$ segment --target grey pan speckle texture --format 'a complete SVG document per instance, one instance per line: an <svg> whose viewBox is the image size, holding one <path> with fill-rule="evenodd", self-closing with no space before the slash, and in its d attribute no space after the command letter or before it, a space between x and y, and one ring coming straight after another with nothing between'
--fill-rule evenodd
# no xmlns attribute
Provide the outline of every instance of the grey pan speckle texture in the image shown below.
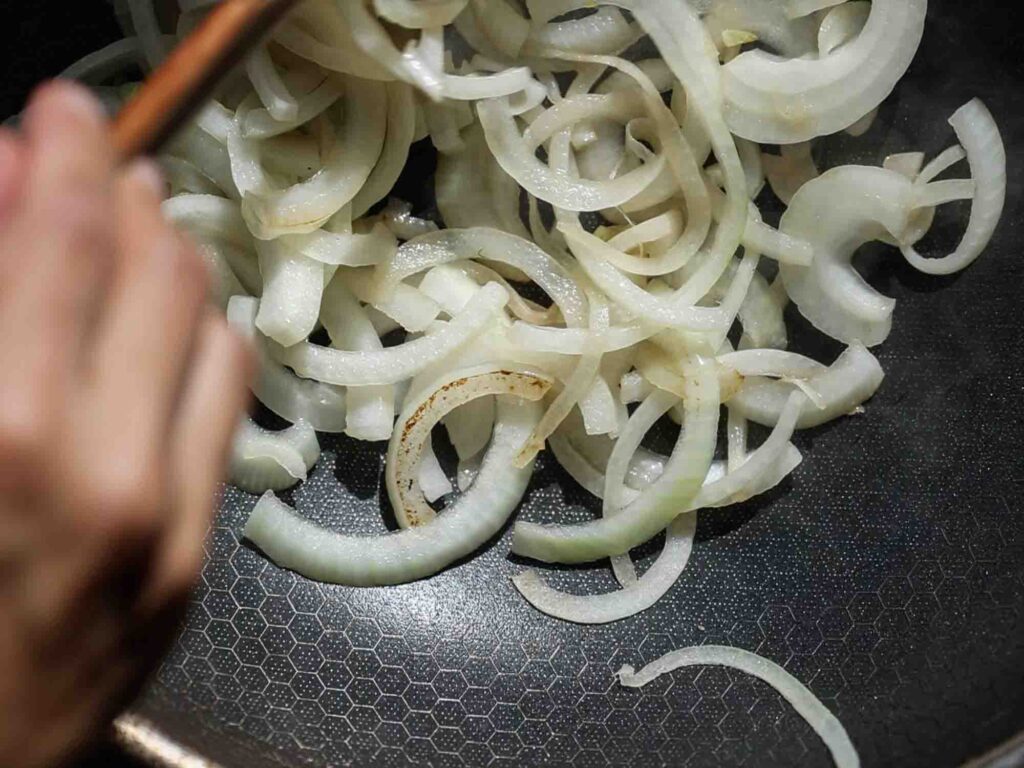
<svg viewBox="0 0 1024 768"><path fill-rule="evenodd" d="M924 44L909 76L866 138L830 142L822 161L879 161L884 153L913 149L935 153L954 141L945 119L971 96L983 96L1000 122L1008 145L1011 179L1006 218L993 247L975 267L955 278L928 278L912 272L893 251L873 251L863 259L868 277L898 300L894 335L879 353L889 376L865 415L799 435L806 462L780 490L753 504L703 517L691 565L665 600L641 616L604 628L579 628L541 617L519 598L508 580L523 564L508 560L508 531L477 557L426 582L394 589L362 590L320 586L273 567L238 538L254 499L231 490L208 545L209 558L186 628L141 706L143 712L184 741L228 765L549 765L827 766L829 757L812 733L767 687L721 669L679 671L640 691L619 689L611 674L625 662L639 666L678 646L707 642L735 644L773 658L808 685L845 723L867 766L956 766L1012 736L1024 723L1024 469L1019 455L1024 429L1021 328L1024 118L1020 48L1024 39L1003 4L934 2ZM311 479L292 499L309 517L352 530L380 530L382 449L343 440L325 440L326 455ZM583 520L594 507L584 494L544 459L520 516L547 520L557 511ZM50 29L24 22L15 82L4 95L10 109L30 81L60 68ZM605 569L559 571L554 583L594 590L613 586ZM836 352L794 317L796 347L831 357ZM100 23L69 36L67 51L91 49L111 28ZM0 12L13 28L42 11L27 4ZM425 203L426 160L411 176L410 195ZM74 12L87 19L105 12L106 4L81 2ZM947 245L956 231L950 214L933 241ZM29 35L50 42L33 57Z"/></svg>

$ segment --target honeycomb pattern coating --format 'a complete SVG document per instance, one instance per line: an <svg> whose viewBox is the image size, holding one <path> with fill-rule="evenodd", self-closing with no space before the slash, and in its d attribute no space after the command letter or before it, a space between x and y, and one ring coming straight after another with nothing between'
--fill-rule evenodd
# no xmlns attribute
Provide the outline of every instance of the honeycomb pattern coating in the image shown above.
<svg viewBox="0 0 1024 768"><path fill-rule="evenodd" d="M141 707L179 736L233 765L542 766L828 766L830 758L814 734L768 686L737 673L715 668L681 670L639 690L621 689L612 675L622 664L642 665L679 646L704 643L732 644L775 659L811 688L845 723L867 766L954 766L1012 735L1024 721L1024 473L1017 452L1023 432L1019 361L1024 356L1014 294L1024 275L1014 233L1021 223L1020 182L1011 183L1008 224L982 262L957 279L916 276L892 255L864 255L868 279L898 298L895 332L879 353L888 378L866 414L797 436L806 461L783 487L754 503L701 517L693 560L675 588L654 609L612 626L583 628L544 618L519 599L508 578L524 565L507 557L508 530L478 556L426 582L380 591L316 585L277 568L238 538L253 499L230 490L207 545L209 559L183 634ZM938 119L922 127L921 115L946 116L972 95L985 96L1010 137L1024 132L1007 90L1010 75L986 69L983 54L954 67L943 61L951 40L965 41L954 18L935 14L914 69L865 142L836 139L825 146L826 166L870 146L864 161L913 147L936 151L951 143L951 133ZM332 440L312 479L287 499L316 521L339 529L381 533L381 446L363 446L343 438ZM521 516L584 520L594 512L593 502L543 458ZM583 592L615 588L606 568L553 570L552 584ZM795 347L829 358L839 349L810 334L794 312ZM1024 166L1023 148L1010 142L1011 168ZM956 234L940 224L936 241ZM649 564L657 545L638 553Z"/></svg>
<svg viewBox="0 0 1024 768"><path fill-rule="evenodd" d="M666 599L646 614L605 628L578 628L539 616L518 598L507 579L523 565L507 560L508 532L479 557L428 582L385 591L318 586L276 568L238 539L253 499L230 491L207 546L208 561L184 630L140 708L173 735L232 766L371 765L469 766L544 765L828 766L828 757L812 732L763 684L719 668L682 670L637 691L619 689L611 675L623 662L639 666L683 644L729 643L770 656L811 687L845 723L867 766L954 766L1007 738L1024 724L1024 471L1017 453L1024 431L1017 296L1024 273L1020 256L1023 107L1017 95L1023 73L1013 20L965 4L933 3L923 47L911 73L864 142L836 141L836 154L870 146L862 161L913 147L935 152L953 141L942 118L975 94L984 97L1004 129L1010 152L1011 185L1006 220L992 250L968 274L952 279L921 278L890 253L870 267L870 280L898 299L896 331L881 353L888 377L867 416L799 435L806 462L782 489L759 502L702 519L692 564ZM11 65L0 87L5 115L17 111L31 83L114 38L104 3L59 4L42 0L10 10L27 20L10 44ZM379 532L380 452L334 440L310 484L293 495L303 513L339 528ZM553 508L584 520L592 506L581 491L549 468L540 471L521 515L540 520ZM557 571L553 584L581 590L610 590L614 583L604 569ZM46 6L74 16L64 29L47 24Z"/></svg>

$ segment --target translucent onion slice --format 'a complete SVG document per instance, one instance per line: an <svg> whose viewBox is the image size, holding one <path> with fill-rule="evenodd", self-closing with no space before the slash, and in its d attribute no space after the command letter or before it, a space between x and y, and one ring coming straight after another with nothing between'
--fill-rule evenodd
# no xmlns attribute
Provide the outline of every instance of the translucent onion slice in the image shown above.
<svg viewBox="0 0 1024 768"><path fill-rule="evenodd" d="M864 29L871 11L871 4L863 0L852 0L848 2L839 3L822 20L818 33L818 52L820 57L826 57L839 47L856 38Z"/></svg>
<svg viewBox="0 0 1024 768"><path fill-rule="evenodd" d="M596 66L608 66L631 77L640 87L649 119L631 121L626 128L625 145L648 164L656 159L634 133L638 129L651 132L650 140L660 146L668 166L645 191L622 208L628 212L660 203L681 192L688 215L686 226L678 241L662 254L645 260L625 256L613 262L619 267L639 274L658 275L674 271L690 261L706 241L711 221L711 205L697 160L672 113L664 104L657 87L640 67L620 57L569 55L563 53L559 55ZM719 263L724 269L724 260L711 258L708 271L710 275ZM716 242L716 248L726 248L726 241ZM721 257L722 251L712 249L712 253Z"/></svg>
<svg viewBox="0 0 1024 768"><path fill-rule="evenodd" d="M416 216L412 212L412 204L392 197L380 214L382 221L395 237L405 241L438 231L439 227L434 221Z"/></svg>
<svg viewBox="0 0 1024 768"><path fill-rule="evenodd" d="M810 15L818 11L828 9L841 4L850 4L843 0L786 0L785 5L785 11L787 16L794 19Z"/></svg>
<svg viewBox="0 0 1024 768"><path fill-rule="evenodd" d="M325 265L352 267L378 266L392 257L398 246L397 240L384 224L377 222L368 233L351 232L345 233L336 233L323 229L303 235L288 235L278 239L286 246L306 257Z"/></svg>
<svg viewBox="0 0 1024 768"><path fill-rule="evenodd" d="M729 127L736 135L761 143L783 144L799 142L840 131L854 123L881 103L905 73L917 50L923 33L927 0L874 0L866 26L856 40L840 47L825 58L783 60L759 51L744 52L723 67L724 111Z"/></svg>
<svg viewBox="0 0 1024 768"><path fill-rule="evenodd" d="M626 476L634 456L644 438L657 421L679 402L679 398L671 393L657 389L640 404L629 418L614 446L606 465L602 513L606 517L613 517L622 511L627 502L624 492L626 485ZM612 558L612 567L618 581L624 587L637 582L637 575L629 552Z"/></svg>
<svg viewBox="0 0 1024 768"><path fill-rule="evenodd" d="M717 358L719 363L732 369L743 377L760 376L799 378L808 379L826 371L826 366L805 356L783 350L769 349L751 349L742 351L732 352L721 355Z"/></svg>
<svg viewBox="0 0 1024 768"><path fill-rule="evenodd" d="M372 80L385 81L394 79L390 72L380 63L364 53L353 44L351 32L334 3L304 3L294 10L286 21L278 26L273 35L274 42L293 54L330 71Z"/></svg>
<svg viewBox="0 0 1024 768"><path fill-rule="evenodd" d="M453 492L454 488L441 466L433 449L432 443L429 439L424 444L417 476L421 491L428 502L433 503Z"/></svg>
<svg viewBox="0 0 1024 768"><path fill-rule="evenodd" d="M749 290L739 310L739 320L743 328L744 335L741 339L740 348L764 348L781 349L787 347L788 337L782 307L776 299L766 279L757 272L753 277Z"/></svg>
<svg viewBox="0 0 1024 768"><path fill-rule="evenodd" d="M784 478L795 466L785 461L788 448L806 397L801 392L792 392L783 407L771 435L758 449L748 456L741 465L718 480L703 485L692 503L693 508L716 507L729 505L747 500L765 487L764 478L769 475L774 481L778 476L771 476L771 469L781 467ZM736 408L738 414L743 415L742 409Z"/></svg>
<svg viewBox="0 0 1024 768"><path fill-rule="evenodd" d="M507 99L496 98L482 101L476 107L491 151L501 167L531 194L565 210L582 211L616 207L625 203L638 195L662 173L666 161L661 156L611 181L593 181L573 178L553 171L537 159L518 131Z"/></svg>
<svg viewBox="0 0 1024 768"><path fill-rule="evenodd" d="M331 340L332 348L372 354L379 353L384 347L366 312L345 284L344 273L339 273L334 277L324 293L320 318ZM395 388L391 384L350 388L348 393L346 434L356 439L368 441L380 441L389 439L393 433L396 402Z"/></svg>
<svg viewBox="0 0 1024 768"><path fill-rule="evenodd" d="M372 269L354 269L346 271L346 278L349 287L360 301L372 306L394 320L404 329L411 332L421 332L428 329L441 312L437 303L413 286L400 283L386 296L382 296L376 288L376 280Z"/></svg>
<svg viewBox="0 0 1024 768"><path fill-rule="evenodd" d="M802 400L802 409L796 425L801 429L815 427L853 412L876 393L884 377L884 373L877 359L863 344L854 343L826 370L806 378L808 383L823 399L825 407L818 407L803 393L798 393ZM778 423L787 402L796 389L793 383L754 378L749 378L728 404L740 415L759 424L773 426Z"/></svg>
<svg viewBox="0 0 1024 768"><path fill-rule="evenodd" d="M274 119L280 121L296 120L298 113L298 102L288 89L266 46L259 46L250 54L245 64L247 74L261 102Z"/></svg>
<svg viewBox="0 0 1024 768"><path fill-rule="evenodd" d="M530 241L510 234L485 228L448 229L418 237L402 245L391 260L377 274L377 290L378 296L386 296L405 279L435 266L461 260L480 259L500 263L515 268L548 294L559 308L570 327L584 327L587 316L587 300L584 293L561 264Z"/></svg>
<svg viewBox="0 0 1024 768"><path fill-rule="evenodd" d="M602 353L597 347L586 351L579 359L572 373L565 381L562 389L549 406L530 439L516 458L517 466L523 466L532 461L544 447L548 438L570 414L575 406L583 402L599 375ZM592 293L589 297L589 316L590 330L595 333L603 332L609 327L610 319L609 306L598 296Z"/></svg>
<svg viewBox="0 0 1024 768"><path fill-rule="evenodd" d="M806 266L813 262L814 254L812 245L806 240L775 229L762 221L756 207L751 203L748 207L748 214L741 241L743 246L782 263ZM721 221L725 213L726 198L716 184L709 184L708 189L711 199L713 214L717 222Z"/></svg>
<svg viewBox="0 0 1024 768"><path fill-rule="evenodd" d="M204 174L214 181L227 197L237 200L242 197L233 180L230 157L224 144L195 125L188 125L181 129L168 146L168 153L186 160L202 170Z"/></svg>
<svg viewBox="0 0 1024 768"><path fill-rule="evenodd" d="M299 234L319 229L325 221L354 199L366 182L377 163L385 140L387 120L387 92L384 86L368 81L351 79L347 82L344 100L344 124L334 150L325 158L324 167L310 179L286 189L247 197L243 204L243 213L253 233L261 239L269 239L285 234Z"/></svg>
<svg viewBox="0 0 1024 768"><path fill-rule="evenodd" d="M656 333L657 329L638 325L614 327L595 332L583 329L539 327L521 322L515 322L509 332L509 338L513 343L535 351L566 355L581 355L598 349L602 354L630 348L649 338Z"/></svg>
<svg viewBox="0 0 1024 768"><path fill-rule="evenodd" d="M297 108L294 118L287 120L276 119L266 108L248 111L242 124L242 137L249 139L264 139L288 133L310 122L334 105L341 97L344 91L344 79L336 76L328 76L323 78L321 83L306 94L296 97Z"/></svg>
<svg viewBox="0 0 1024 768"><path fill-rule="evenodd" d="M884 161L882 167L899 173L912 181L916 179L922 170L924 162L924 153L920 152L910 152L906 153L899 153L887 156Z"/></svg>
<svg viewBox="0 0 1024 768"><path fill-rule="evenodd" d="M468 0L374 0L373 4L376 12L383 18L394 24L411 29L421 29L429 27L442 27L451 23L468 6Z"/></svg>
<svg viewBox="0 0 1024 768"><path fill-rule="evenodd" d="M513 578L513 583L528 602L543 613L568 621L584 624L608 623L632 616L654 605L675 583L688 563L696 526L697 512L681 515L668 527L665 546L653 565L638 580L629 562L632 580L619 578L625 589L598 595L575 595L553 590L536 571L529 570ZM783 439L787 431L791 435L799 405L795 400L788 410L786 423L780 423L769 439L747 462L729 473L720 461L713 464L694 505L723 506L754 497L773 488L792 472L801 461L800 453ZM601 474L569 446L572 452L567 456L578 472L583 472L589 484L598 485ZM653 478L655 482L664 468L661 464ZM559 442L559 449L565 448L568 439ZM560 463L564 454L558 453ZM612 561L626 559L627 555Z"/></svg>
<svg viewBox="0 0 1024 768"><path fill-rule="evenodd" d="M964 269L976 260L990 242L1001 217L1005 204L1007 177L1005 148L998 127L986 106L976 98L956 112L949 120L966 152L976 191L966 232L957 249L946 257L935 259L922 257L910 244L901 245L901 251L911 265L926 274L947 275Z"/></svg>
<svg viewBox="0 0 1024 768"><path fill-rule="evenodd" d="M716 309L695 306L697 301L706 293L707 289L694 296L698 291L682 292L666 299L652 295L634 282L611 263L611 258L622 253L580 227L563 225L559 228L586 273L602 291L618 305L635 316L656 326L683 328L693 330L716 330L726 325L725 314Z"/></svg>
<svg viewBox="0 0 1024 768"><path fill-rule="evenodd" d="M308 473L320 458L320 448L315 431L307 422L301 421L281 432L272 432L261 428L246 417L236 435L230 461L230 478L232 483L242 490L255 494L284 490L306 480Z"/></svg>
<svg viewBox="0 0 1024 768"><path fill-rule="evenodd" d="M707 362L693 361L687 367L684 429L662 476L655 485L615 516L580 525L558 526L520 522L515 525L513 553L545 562L579 563L627 553L665 528L697 493L711 463L717 430L719 405L719 388L714 366Z"/></svg>
<svg viewBox="0 0 1024 768"><path fill-rule="evenodd" d="M210 195L219 197L224 193L212 179L205 174L189 161L169 155L160 158L160 164L167 182L170 187L171 199L182 195L195 194Z"/></svg>
<svg viewBox="0 0 1024 768"><path fill-rule="evenodd" d="M175 226L196 235L201 239L207 236L223 240L238 247L251 250L253 246L252 238L247 229L238 204L222 197L211 195L180 195L163 202L161 208L163 215Z"/></svg>
<svg viewBox="0 0 1024 768"><path fill-rule="evenodd" d="M520 469L513 466L513 459L540 418L540 406L517 398L499 398L494 438L473 485L433 522L427 525L377 537L343 535L324 529L302 518L272 495L263 496L246 525L245 535L278 564L320 581L358 586L384 585L406 583L433 575L478 548L496 533L509 517L525 492L532 473L532 466Z"/></svg>
<svg viewBox="0 0 1024 768"><path fill-rule="evenodd" d="M914 180L922 183L927 183L933 180L961 160L965 159L967 155L963 147L958 144L945 150L938 155L923 168L918 167L918 173L915 175Z"/></svg>
<svg viewBox="0 0 1024 768"><path fill-rule="evenodd" d="M464 148L457 152L439 155L435 186L438 208L446 225L451 228L491 227L526 239L531 239L519 216L520 187L499 165L488 148L482 126L476 122L462 133Z"/></svg>
<svg viewBox="0 0 1024 768"><path fill-rule="evenodd" d="M301 376L341 386L364 386L394 384L414 376L432 363L446 357L482 333L509 301L507 291L495 284L489 284L473 297L465 311L440 328L418 339L374 352L349 352L318 346L304 342L288 348L274 350L279 362L289 366Z"/></svg>
<svg viewBox="0 0 1024 768"><path fill-rule="evenodd" d="M362 217L374 204L388 196L398 180L406 164L414 137L416 112L413 91L408 85L401 83L390 83L386 85L388 98L387 133L380 156L365 183L352 200L352 218Z"/></svg>
<svg viewBox="0 0 1024 768"><path fill-rule="evenodd" d="M492 433L495 415L495 407L492 399L487 398L472 401L452 411L445 417L444 422L450 440L460 460L466 461L480 454L486 447Z"/></svg>
<svg viewBox="0 0 1024 768"><path fill-rule="evenodd" d="M792 8L783 0L729 0L725 2L711 2L703 21L715 43L723 49L723 59L728 61L731 47L757 41L772 51L788 57L799 57L814 52L816 19L792 15Z"/></svg>
<svg viewBox="0 0 1024 768"><path fill-rule="evenodd" d="M513 59L519 56L531 31L531 24L512 4L503 0L488 3L484 0L470 0L472 14L478 27L487 37L490 42L503 56Z"/></svg>
<svg viewBox="0 0 1024 768"><path fill-rule="evenodd" d="M273 360L266 351L264 341L257 332L255 320L258 309L258 300L248 297L235 296L228 302L227 317L232 327L242 336L251 340L258 353L260 361L260 373L254 389L257 399L273 413L292 423L307 422L317 431L327 433L342 433L346 427L346 404L345 391L341 388L307 379L300 378L288 369Z"/></svg>
<svg viewBox="0 0 1024 768"><path fill-rule="evenodd" d="M576 595L555 590L545 583L540 573L529 569L513 578L514 586L528 602L544 614L566 621L582 624L604 624L627 618L648 609L664 596L675 583L687 565L692 551L697 518L697 514L683 514L669 526L664 547L654 564L638 579L627 588L599 595Z"/></svg>
<svg viewBox="0 0 1024 768"><path fill-rule="evenodd" d="M729 667L753 676L767 683L786 699L819 736L829 750L837 768L860 768L860 759L846 731L836 717L803 685L780 666L762 657L738 648L709 645L675 650L636 672L632 666L625 665L618 672L619 683L626 687L641 688L661 676L684 667L709 665Z"/></svg>
<svg viewBox="0 0 1024 768"><path fill-rule="evenodd" d="M577 19L533 25L522 49L525 54L550 58L551 51L601 55L617 55L634 43L640 36L638 29L627 21L618 8L598 8L594 13Z"/></svg>
<svg viewBox="0 0 1024 768"><path fill-rule="evenodd" d="M312 260L293 250L281 241L258 241L257 246L261 273L263 277L263 289L257 321L257 326L263 334L286 347L290 347L306 339L316 327L325 283L324 265Z"/></svg>
<svg viewBox="0 0 1024 768"><path fill-rule="evenodd" d="M551 380L537 374L523 371L499 369L471 369L450 374L429 388L430 393L424 401L418 398L406 404L390 444L385 467L386 483L390 500L400 527L407 528L425 525L436 518L436 513L426 502L419 481L419 470L424 445L430 438L432 431L442 418L459 407L482 398L500 394L511 395L531 401L540 401L551 387Z"/></svg>
<svg viewBox="0 0 1024 768"><path fill-rule="evenodd" d="M780 224L781 231L811 242L815 255L814 263L808 267L781 264L780 273L788 293L803 315L821 331L845 343L860 341L869 346L880 344L889 335L895 302L870 286L852 266L853 255L861 245L888 235L899 236L906 230L914 196L913 184L903 175L885 169L862 166L844 166L831 170L803 186L793 199ZM843 207L828 202L843 198Z"/></svg>
<svg viewBox="0 0 1024 768"><path fill-rule="evenodd" d="M128 6L134 31L138 37L148 65L151 70L156 68L166 58L170 44L163 32L152 0L128 0Z"/></svg>

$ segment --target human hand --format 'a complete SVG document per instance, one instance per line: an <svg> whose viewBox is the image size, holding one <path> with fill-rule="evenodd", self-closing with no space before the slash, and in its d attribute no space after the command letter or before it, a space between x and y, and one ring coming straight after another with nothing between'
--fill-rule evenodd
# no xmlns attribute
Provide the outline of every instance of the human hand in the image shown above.
<svg viewBox="0 0 1024 768"><path fill-rule="evenodd" d="M131 699L170 641L201 562L201 550L233 432L246 403L252 364L248 350L207 303L207 275L198 254L160 217L162 182L155 166L145 161L119 170L100 105L82 88L57 82L41 88L27 109L20 134L0 129L0 676L0 766L51 766L84 745Z"/></svg>

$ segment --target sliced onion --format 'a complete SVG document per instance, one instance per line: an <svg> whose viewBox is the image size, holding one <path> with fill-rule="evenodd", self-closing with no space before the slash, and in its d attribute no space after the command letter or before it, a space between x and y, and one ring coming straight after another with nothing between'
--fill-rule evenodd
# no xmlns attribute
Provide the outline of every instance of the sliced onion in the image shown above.
<svg viewBox="0 0 1024 768"><path fill-rule="evenodd" d="M907 178L893 171L863 166L844 166L829 171L802 187L783 216L780 230L806 240L814 247L815 261L809 268L782 264L780 271L787 291L804 316L821 331L845 343L860 341L869 346L880 344L889 335L895 301L881 295L858 274L850 262L855 252L861 245L890 233L899 237L906 227L913 202L913 185ZM844 206L836 206L830 202L841 197Z"/></svg>
<svg viewBox="0 0 1024 768"><path fill-rule="evenodd" d="M344 389L299 377L288 369L272 360L266 351L264 342L257 332L255 320L258 309L258 299L237 296L230 299L227 309L228 322L239 334L251 340L258 353L260 361L260 374L254 390L258 400L275 414L292 423L307 422L317 431L328 433L342 433L346 427L346 402Z"/></svg>
<svg viewBox="0 0 1024 768"><path fill-rule="evenodd" d="M375 354L383 350L383 345L366 312L347 287L342 273L334 278L324 293L320 318L331 339L332 347L336 349ZM348 391L346 434L356 439L370 441L388 440L394 431L395 403L396 394L394 386L390 385L353 387Z"/></svg>
<svg viewBox="0 0 1024 768"><path fill-rule="evenodd" d="M419 483L418 474L424 443L430 439L431 432L444 416L459 407L478 399L499 394L507 394L534 402L542 399L552 384L550 380L529 372L510 370L485 369L454 372L428 388L429 396L425 399L417 398L406 404L389 447L385 473L388 492L399 525L404 528L426 525L436 518L436 512L426 503Z"/></svg>
<svg viewBox="0 0 1024 768"><path fill-rule="evenodd" d="M176 226L196 235L201 239L205 236L221 239L240 248L251 249L253 242L241 214L239 205L228 199L211 195L180 195L164 202L161 207L163 215Z"/></svg>
<svg viewBox="0 0 1024 768"><path fill-rule="evenodd" d="M793 392L783 407L776 424L769 438L738 467L718 480L704 484L693 501L693 508L725 506L747 500L765 486L762 478L769 476L772 469L783 467L783 477L791 471L793 466L783 461L790 446L789 440L792 436L806 398L801 392ZM781 478L772 477L772 481L781 481ZM736 408L737 413L742 414L742 409Z"/></svg>
<svg viewBox="0 0 1024 768"><path fill-rule="evenodd" d="M306 342L284 349L276 349L276 355L280 362L291 367L298 375L328 383L345 386L367 386L393 384L412 377L435 361L443 359L481 333L507 303L508 295L499 285L491 284L482 289L473 299L464 312L443 327L416 340L374 352L349 352L317 346Z"/></svg>
<svg viewBox="0 0 1024 768"><path fill-rule="evenodd" d="M871 4L863 0L852 0L848 2L838 3L823 19L819 28L818 37L818 48L819 56L826 57L836 49L857 37L865 27L871 11Z"/></svg>
<svg viewBox="0 0 1024 768"><path fill-rule="evenodd" d="M298 113L298 102L288 89L275 64L266 46L260 46L253 51L246 61L246 72L257 94L267 110L274 119L280 121L296 120Z"/></svg>
<svg viewBox="0 0 1024 768"><path fill-rule="evenodd" d="M324 266L294 251L280 241L260 241L257 246L264 283L259 313L256 322L261 332L286 347L290 347L307 338L316 326L325 283Z"/></svg>
<svg viewBox="0 0 1024 768"><path fill-rule="evenodd" d="M377 266L385 262L392 257L398 246L394 236L383 223L377 223L368 233L337 233L322 229L308 234L284 236L278 240L305 257L325 265L352 267Z"/></svg>
<svg viewBox="0 0 1024 768"><path fill-rule="evenodd" d="M593 13L584 17L560 22L552 22L534 26L526 40L524 54L546 57L552 56L552 52L563 52L600 55L619 54L635 42L640 35L637 29L626 20L620 10L613 8L599 8Z"/></svg>
<svg viewBox="0 0 1024 768"><path fill-rule="evenodd" d="M810 15L818 11L825 10L839 5L850 4L844 0L786 0L786 14L791 18L798 18Z"/></svg>
<svg viewBox="0 0 1024 768"><path fill-rule="evenodd" d="M492 227L526 239L530 237L519 216L520 189L514 180L504 173L490 152L481 126L476 123L463 134L463 150L439 156L435 187L438 207L446 225L452 228Z"/></svg>
<svg viewBox="0 0 1024 768"><path fill-rule="evenodd" d="M667 300L650 294L638 286L611 263L609 257L620 253L603 241L578 226L561 226L560 229L583 268L598 287L618 305L635 316L655 325L685 328L696 330L713 330L725 326L725 316L719 310L695 306L696 302L706 293L706 289L695 296L696 291L674 295Z"/></svg>
<svg viewBox="0 0 1024 768"><path fill-rule="evenodd" d="M352 200L352 214L354 218L364 215L372 206L389 195L407 162L415 131L415 105L412 88L402 83L390 83L386 86L388 98L387 131L384 145L375 166L362 187Z"/></svg>
<svg viewBox="0 0 1024 768"><path fill-rule="evenodd" d="M626 553L664 529L683 509L688 500L696 494L711 462L717 429L719 402L717 377L708 363L694 362L688 367L685 426L665 472L655 485L614 517L574 526L555 526L521 522L516 524L513 542L513 553L547 562L579 563Z"/></svg>
<svg viewBox="0 0 1024 768"><path fill-rule="evenodd" d="M801 59L782 60L758 51L747 51L723 67L724 110L730 129L738 135L756 142L779 144L794 143L837 132L851 125L880 104L905 73L916 52L923 33L927 0L874 0L867 23L858 38L819 60Z"/></svg>
<svg viewBox="0 0 1024 768"><path fill-rule="evenodd" d="M294 117L289 120L281 120L273 116L266 108L249 111L242 124L242 136L249 139L263 139L287 133L311 121L322 114L337 102L344 92L344 79L334 76L326 76L314 89L296 98L297 107Z"/></svg>
<svg viewBox="0 0 1024 768"><path fill-rule="evenodd" d="M721 355L717 358L719 363L730 368L743 377L769 377L809 379L826 371L826 366L805 356L783 350L767 349L751 349Z"/></svg>
<svg viewBox="0 0 1024 768"><path fill-rule="evenodd" d="M804 393L800 393L803 403L797 426L801 429L811 428L851 413L873 396L881 384L884 374L878 361L864 345L854 343L826 370L806 378L807 383L824 399L824 407L816 407ZM795 384L751 377L729 403L730 407L749 420L772 427L778 423L788 400L795 391Z"/></svg>
<svg viewBox="0 0 1024 768"><path fill-rule="evenodd" d="M445 417L444 422L450 440L460 460L466 461L480 454L486 447L492 433L495 415L494 401L490 399L479 399L467 403L451 412Z"/></svg>
<svg viewBox="0 0 1024 768"><path fill-rule="evenodd" d="M587 299L562 265L531 242L503 232L482 228L449 229L421 236L402 245L393 258L378 274L377 292L379 296L386 296L402 281L433 266L460 260L480 259L502 263L517 269L546 292L553 300L571 326L582 327L586 321Z"/></svg>
<svg viewBox="0 0 1024 768"><path fill-rule="evenodd" d="M860 768L860 759L847 733L837 718L803 685L780 666L762 657L738 648L708 645L673 651L636 672L632 666L625 665L618 672L619 683L626 687L641 688L662 675L684 667L710 665L729 667L753 676L767 683L786 699L819 736L829 750L838 768Z"/></svg>
<svg viewBox="0 0 1024 768"><path fill-rule="evenodd" d="M909 152L907 153L899 153L887 156L882 164L885 169L897 172L906 177L912 181L918 177L922 170L924 159L924 153L918 152Z"/></svg>
<svg viewBox="0 0 1024 768"><path fill-rule="evenodd" d="M354 199L368 179L380 156L386 134L387 108L386 90L382 85L350 78L347 84L344 100L345 119L341 137L334 150L325 160L324 168L310 179L286 189L247 197L243 204L243 212L250 227L257 237L268 239L285 234L299 234L319 229L328 218Z"/></svg>
<svg viewBox="0 0 1024 768"><path fill-rule="evenodd" d="M1005 203L1007 177L1005 148L997 126L990 112L980 100L975 99L956 112L950 120L960 142L966 152L976 190L970 218L964 237L954 253L939 259L924 258L910 245L901 245L901 251L908 262L917 269L927 274L940 275L952 274L969 266L989 244L1001 217Z"/></svg>
<svg viewBox="0 0 1024 768"><path fill-rule="evenodd" d="M346 278L349 287L362 302L373 305L377 309L395 320L402 328L412 332L420 332L428 329L440 313L439 305L413 286L399 283L385 296L380 294L376 287L376 282L372 270L362 269L354 269L346 272Z"/></svg>
<svg viewBox="0 0 1024 768"><path fill-rule="evenodd" d="M477 109L490 149L502 168L530 193L566 210L581 211L616 207L637 196L661 174L665 161L661 157L634 170L615 180L602 182L576 179L552 171L535 157L517 130L507 99L489 99L479 103Z"/></svg>
<svg viewBox="0 0 1024 768"><path fill-rule="evenodd" d="M541 416L539 406L520 398L499 398L494 437L473 485L442 514L430 524L376 537L345 535L324 529L302 518L271 494L263 497L246 524L245 536L278 564L316 580L353 586L368 586L407 583L433 575L481 546L501 528L523 496L532 474L532 466L520 469L513 466L513 459Z"/></svg>
<svg viewBox="0 0 1024 768"><path fill-rule="evenodd" d="M428 502L433 503L454 492L454 488L441 466L433 449L432 442L428 439L423 446L417 477L421 492Z"/></svg>
<svg viewBox="0 0 1024 768"><path fill-rule="evenodd" d="M442 27L451 23L467 6L469 0L373 0L374 9L382 17L392 23L411 29L420 29L428 27Z"/></svg>
<svg viewBox="0 0 1024 768"><path fill-rule="evenodd" d="M519 55L531 31L531 23L521 15L513 5L502 0L496 3L487 3L480 0L470 0L472 14L480 30L485 34L492 45L503 55L509 58L515 58Z"/></svg>
<svg viewBox="0 0 1024 768"><path fill-rule="evenodd" d="M617 621L644 611L662 598L675 583L687 565L692 551L697 517L695 513L682 515L669 526L664 547L654 564L638 579L627 588L599 595L575 595L555 590L545 583L542 576L536 570L528 570L513 578L513 583L522 596L539 611L562 620L582 624L602 624Z"/></svg>
<svg viewBox="0 0 1024 768"><path fill-rule="evenodd" d="M256 494L287 489L306 479L308 473L320 458L320 448L316 434L311 425L303 421L298 422L289 429L279 432L273 432L260 428L250 420L245 419L236 435L230 462L230 481L243 491Z"/></svg>
<svg viewBox="0 0 1024 768"><path fill-rule="evenodd" d="M923 168L919 168L914 180L923 183L928 183L957 163L967 157L966 150L958 144L947 149L938 155Z"/></svg>

